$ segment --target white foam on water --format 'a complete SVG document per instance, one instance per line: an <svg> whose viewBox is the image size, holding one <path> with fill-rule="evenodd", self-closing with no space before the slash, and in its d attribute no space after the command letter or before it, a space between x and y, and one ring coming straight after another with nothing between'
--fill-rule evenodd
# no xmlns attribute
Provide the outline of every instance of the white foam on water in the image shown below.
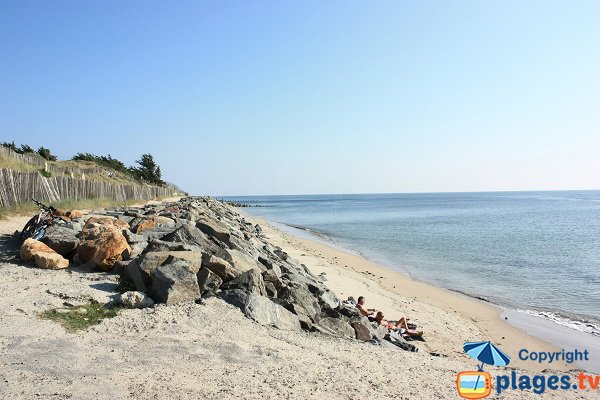
<svg viewBox="0 0 600 400"><path fill-rule="evenodd" d="M596 336L600 337L600 324L594 321L588 320L577 320L561 316L556 313L545 311L521 310L520 309L516 311L529 315L546 319L558 325L566 327Z"/></svg>
<svg viewBox="0 0 600 400"><path fill-rule="evenodd" d="M539 312L521 311L505 308L501 316L507 322L521 330L533 336L543 340L559 348L567 351L571 351L576 349L580 351L588 350L589 354L589 361L578 361L573 364L573 368L579 367L596 374L600 373L600 338L596 335L579 330L565 324L559 324L548 318L541 316ZM541 349L526 349L530 351L538 351ZM551 368L553 366L549 363L547 367Z"/></svg>

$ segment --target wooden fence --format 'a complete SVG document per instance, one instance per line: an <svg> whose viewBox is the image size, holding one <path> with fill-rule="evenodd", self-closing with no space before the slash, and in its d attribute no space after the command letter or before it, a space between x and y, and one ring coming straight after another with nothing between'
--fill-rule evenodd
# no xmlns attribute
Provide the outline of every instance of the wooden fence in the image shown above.
<svg viewBox="0 0 600 400"><path fill-rule="evenodd" d="M138 200L144 200L173 195L173 188L147 185L123 185L91 180L83 180L61 175L46 178L36 171L28 172L0 168L0 208L26 202L33 198L39 201L50 203L67 199L73 200L101 198L117 201Z"/></svg>

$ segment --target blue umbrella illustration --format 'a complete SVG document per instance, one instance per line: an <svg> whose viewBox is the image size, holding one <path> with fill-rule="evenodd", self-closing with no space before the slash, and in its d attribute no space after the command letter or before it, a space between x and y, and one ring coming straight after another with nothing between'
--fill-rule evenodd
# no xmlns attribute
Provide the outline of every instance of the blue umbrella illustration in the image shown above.
<svg viewBox="0 0 600 400"><path fill-rule="evenodd" d="M489 341L482 342L466 342L463 347L466 353L473 358L481 362L481 365L477 367L479 371L483 371L483 365L486 364L497 366L507 366L510 362L510 358L500 349ZM475 385L476 389L480 377L478 375Z"/></svg>

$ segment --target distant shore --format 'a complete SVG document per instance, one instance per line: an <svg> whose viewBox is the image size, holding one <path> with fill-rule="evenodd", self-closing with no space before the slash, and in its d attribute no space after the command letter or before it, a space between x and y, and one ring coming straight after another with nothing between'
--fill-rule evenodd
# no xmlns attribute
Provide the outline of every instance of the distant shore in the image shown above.
<svg viewBox="0 0 600 400"><path fill-rule="evenodd" d="M540 372L548 368L566 371L581 368L596 372L600 371L600 365L594 362L583 365L562 363L547 364L520 360L517 353L523 348L538 351L558 351L579 348L591 348L592 354L600 354L600 343L595 345L593 336L543 321L539 318L500 307L488 301L414 280L407 275L366 259L359 254L338 247L316 232L299 227L279 224L245 213L247 217L266 227L266 232L272 242L286 249L290 255L304 263L316 274L325 272L329 278L327 284L341 298L363 295L369 299L368 306L386 311L394 316L407 314L410 318L415 319L428 332L426 346L430 352L443 354L450 357L465 358L462 348L463 342L474 340L491 340L512 356L511 366ZM451 315L458 325L473 325L479 337L463 337L450 326L439 326L438 321L444 319ZM553 339L552 332L558 332L567 337Z"/></svg>

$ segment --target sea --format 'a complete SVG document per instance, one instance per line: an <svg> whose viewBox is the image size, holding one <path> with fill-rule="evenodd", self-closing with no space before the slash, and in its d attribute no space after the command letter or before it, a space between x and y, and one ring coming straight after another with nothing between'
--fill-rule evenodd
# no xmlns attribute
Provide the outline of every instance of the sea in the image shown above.
<svg viewBox="0 0 600 400"><path fill-rule="evenodd" d="M479 298L519 313L530 315L600 338L600 191L538 191L534 192L354 194L275 196L231 196L223 199L252 205L244 211L285 227L290 230L305 234L404 273L417 280Z"/></svg>

